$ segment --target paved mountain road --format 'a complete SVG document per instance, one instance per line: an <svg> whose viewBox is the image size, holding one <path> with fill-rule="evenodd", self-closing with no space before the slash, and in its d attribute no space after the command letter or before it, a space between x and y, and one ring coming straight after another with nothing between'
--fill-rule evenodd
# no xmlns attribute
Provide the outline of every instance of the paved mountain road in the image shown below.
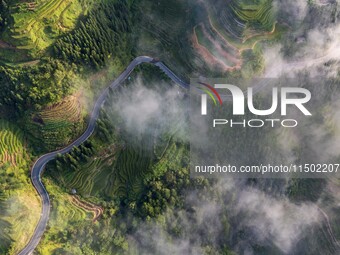
<svg viewBox="0 0 340 255"><path fill-rule="evenodd" d="M114 89L121 85L124 80L128 78L128 77L135 67L143 63L151 63L159 67L172 80L186 90L189 89L189 85L183 81L170 70L166 65L159 61L147 56L141 56L134 59L115 81L102 91L99 97L96 101L91 114L87 128L83 134L72 143L62 149L48 153L40 157L34 164L31 171L31 180L41 199L42 203L42 210L40 219L31 239L24 249L18 255L26 255L32 253L39 243L48 223L50 211L50 198L41 180L41 175L47 163L59 154L64 154L72 150L73 147L78 146L88 139L94 131L96 122L98 118L100 110L110 89Z"/></svg>
<svg viewBox="0 0 340 255"><path fill-rule="evenodd" d="M146 56L139 56L132 61L116 80L111 83L107 88L102 91L94 106L89 119L88 125L84 133L73 142L67 146L59 150L52 152L46 154L37 159L32 168L31 173L31 180L41 199L42 205L41 217L29 242L23 250L18 255L23 255L32 254L39 243L48 223L50 211L50 198L41 180L41 175L47 163L59 154L64 154L72 150L73 147L78 146L88 139L92 134L95 128L96 122L98 118L100 110L105 101L110 89L114 89L121 85L124 80L126 80L135 67L143 63L151 63L158 67L174 82L184 89L189 91L189 85L182 80L175 74L163 63L153 58ZM266 81L260 84L256 84L253 93L255 94L262 90L269 85ZM305 62L301 62L297 63L292 63L287 66L295 68L302 66ZM226 101L232 101L232 96L227 94L225 95L220 96ZM325 59L319 58L320 62Z"/></svg>

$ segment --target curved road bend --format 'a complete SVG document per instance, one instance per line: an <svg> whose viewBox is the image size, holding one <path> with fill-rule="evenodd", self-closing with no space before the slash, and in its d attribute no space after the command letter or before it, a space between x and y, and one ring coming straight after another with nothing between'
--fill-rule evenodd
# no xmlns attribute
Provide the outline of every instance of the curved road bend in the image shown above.
<svg viewBox="0 0 340 255"><path fill-rule="evenodd" d="M51 160L55 158L57 154L64 154L70 151L73 147L78 146L89 138L93 132L95 127L96 121L98 118L101 107L105 101L105 100L110 88L115 89L128 77L135 67L143 63L151 63L159 67L172 80L186 90L189 89L189 85L176 76L166 65L159 61L147 56L141 56L134 59L115 81L102 91L99 97L96 101L91 114L87 128L83 134L68 146L56 151L48 153L40 157L34 164L31 171L31 180L41 199L42 203L42 207L41 216L32 237L26 247L18 255L26 255L32 253L39 243L48 223L50 211L50 198L41 180L41 174L46 164Z"/></svg>
<svg viewBox="0 0 340 255"><path fill-rule="evenodd" d="M38 245L45 230L48 222L50 211L50 201L49 196L41 180L41 174L46 164L51 160L55 158L57 154L64 154L70 151L73 147L78 146L89 138L93 132L98 118L101 107L106 99L109 89L115 89L128 77L135 67L143 63L151 63L158 67L174 82L183 88L187 90L189 89L189 85L183 81L175 74L163 63L157 60L147 56L139 56L132 61L116 80L103 90L99 97L96 101L91 114L87 128L83 134L68 146L56 151L48 153L40 157L34 164L31 171L31 180L41 199L42 203L42 210L40 219L31 239L24 249L18 255L24 255L31 254ZM257 93L266 87L269 84L265 82L261 84L256 84L253 94ZM225 101L232 101L232 95L220 95ZM292 66L297 65L293 63Z"/></svg>

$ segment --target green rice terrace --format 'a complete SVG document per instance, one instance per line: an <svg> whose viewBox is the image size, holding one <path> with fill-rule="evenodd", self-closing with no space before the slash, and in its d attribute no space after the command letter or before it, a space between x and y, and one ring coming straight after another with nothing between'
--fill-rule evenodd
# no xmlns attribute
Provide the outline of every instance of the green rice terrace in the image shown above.
<svg viewBox="0 0 340 255"><path fill-rule="evenodd" d="M111 95L105 108L107 113L103 112L94 137L65 156L61 157L52 164L53 170L48 172L69 191L75 189L80 196L89 197L123 197L131 200L135 200L142 194L145 184L144 180L156 175L161 174L166 170L169 162L179 163L185 152L184 145L179 144L175 137L180 124L178 120L173 121L172 126L162 125L150 125L150 129L154 130L152 134L134 134L124 132L124 123L120 122L116 114L117 109L112 108L120 93L115 92ZM113 118L115 125L111 126ZM106 146L103 146L103 141L105 141Z"/></svg>
<svg viewBox="0 0 340 255"><path fill-rule="evenodd" d="M67 97L61 102L48 107L41 111L28 114L26 118L27 120L26 126L31 142L42 145L37 149L50 151L55 149L62 145L69 143L71 138L76 134L82 131L84 123L84 112L83 105L81 102L81 96L79 93Z"/></svg>
<svg viewBox="0 0 340 255"><path fill-rule="evenodd" d="M226 74L231 71L240 70L245 60L243 56L244 52L253 50L259 42L276 40L288 29L285 25L277 22L272 0L247 1L229 0L220 0L212 2L205 1L192 3L175 0L157 1L146 0L141 3L140 11L143 15L142 20L138 25L140 32L139 46L143 48L143 54L156 55L166 61L177 63L173 67L175 72L187 74L194 73L198 70L203 73L212 72L218 74L222 73ZM151 10L154 15L147 15Z"/></svg>
<svg viewBox="0 0 340 255"><path fill-rule="evenodd" d="M22 132L12 124L6 121L0 120L0 165L3 166L10 165L14 167L25 167L27 158L26 147L26 142Z"/></svg>
<svg viewBox="0 0 340 255"><path fill-rule="evenodd" d="M75 202L76 197L73 196L66 193L55 183L49 180L46 180L46 188L49 190L50 196L52 199L52 208L56 208L51 211L49 227L48 234L42 241L37 250L41 254L56 254L66 241L68 237L67 238L66 230L71 226L88 226L93 227L93 215L92 211L86 208L81 204L79 202ZM79 253L69 253L72 254L81 254Z"/></svg>
<svg viewBox="0 0 340 255"><path fill-rule="evenodd" d="M219 1L213 4L205 3L207 19L202 18L201 23L194 27L192 39L194 47L198 53L208 63L216 66L226 71L231 70L240 69L242 64L242 58L241 53L246 50L253 49L258 41L271 40L277 37L284 29L276 23L273 11L272 0L248 1L240 1L230 0L228 1Z"/></svg>
<svg viewBox="0 0 340 255"><path fill-rule="evenodd" d="M33 188L30 184L28 173L29 165L31 161L28 153L27 142L22 131L16 125L0 119L0 172L1 176L0 181L0 209L1 213L0 218L0 254L16 254L26 244L34 230L34 225L32 224L37 222L39 214L39 201Z"/></svg>
<svg viewBox="0 0 340 255"><path fill-rule="evenodd" d="M53 254L59 251L74 254L81 254L91 246L93 250L109 250L113 254L127 251L127 240L120 234L125 225L119 226L119 220L120 204L126 204L132 211L146 215L156 215L166 208L167 199L175 204L177 193L166 188L167 198L162 200L162 205L156 206L154 210L147 202L143 203L146 192L150 192L154 189L147 187L157 178L169 174L169 180L177 180L174 174L170 176L169 171L176 173L183 178L184 173L176 168L185 167L183 162L188 158L188 148L178 137L181 122L177 119L162 125L160 123L148 125L152 132L131 133L131 130L126 132L125 121L120 120L116 103L122 92L121 90L129 91L133 83L125 87L112 92L102 111L94 133L88 140L65 155L60 155L46 166L45 183L52 201L52 208L49 226L44 238L36 250L42 254ZM100 234L104 239L90 239L86 233L93 233L91 229L101 229ZM113 245L103 247L101 243L108 239L113 241ZM80 240L84 240L81 245L69 245ZM164 190L159 184L151 184L156 185L155 189ZM149 201L153 203L152 195ZM187 179L185 183L190 183Z"/></svg>
<svg viewBox="0 0 340 255"><path fill-rule="evenodd" d="M5 61L14 62L37 57L59 37L63 33L72 30L75 26L78 18L83 12L83 8L79 0L27 0L25 1L11 1L7 4L9 11L9 26L7 26L3 33L0 46L1 50L0 58ZM14 59L17 55L20 59Z"/></svg>

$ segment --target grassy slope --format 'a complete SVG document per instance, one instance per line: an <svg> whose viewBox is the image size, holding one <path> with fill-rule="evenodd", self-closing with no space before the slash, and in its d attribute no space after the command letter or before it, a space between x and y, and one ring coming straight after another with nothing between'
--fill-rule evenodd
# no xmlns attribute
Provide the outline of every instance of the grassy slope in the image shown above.
<svg viewBox="0 0 340 255"><path fill-rule="evenodd" d="M47 180L45 183L47 189L50 195L52 202L52 208L50 218L48 225L48 234L42 240L38 248L38 252L43 255L51 254L56 251L63 246L67 239L67 235L64 235L66 229L73 227L77 227L77 225L91 223L92 216L91 213L87 212L80 208L74 205L71 201L71 197L66 193L55 183Z"/></svg>
<svg viewBox="0 0 340 255"><path fill-rule="evenodd" d="M84 8L78 0L74 1L68 0L43 0L39 1L31 1L30 3L18 1L17 3L12 3L10 8L11 16L11 23L1 36L4 41L14 47L1 49L0 58L3 62L16 63L25 62L42 55L45 49L51 45L58 36L65 32L72 30L75 26L78 18L83 12Z"/></svg>
<svg viewBox="0 0 340 255"><path fill-rule="evenodd" d="M33 232L39 218L41 208L39 199L29 179L29 172L32 161L32 142L42 147L35 146L35 151L44 150L54 150L58 146L65 144L83 128L84 107L78 96L71 96L59 104L46 108L39 112L29 113L25 122L21 123L26 128L24 133L18 126L1 119L0 124L0 171L1 175L0 186L0 254L17 254L28 242ZM40 1L29 1L36 4L32 11L28 10L27 2L21 1L12 1L10 9L13 23L1 34L1 40L6 42L5 47L0 49L0 64L8 64L12 66L21 65L33 65L39 62L30 60L39 52L45 52L46 48L50 46L59 35L73 29L86 6L77 1L54 1L42 0Z"/></svg>
<svg viewBox="0 0 340 255"><path fill-rule="evenodd" d="M0 120L0 171L1 175L0 190L0 241L0 254L15 254L26 244L34 230L36 224L40 213L40 206L39 201L31 184L28 178L28 171L30 162L30 158L27 151L26 142L24 135L16 126L4 120Z"/></svg>
<svg viewBox="0 0 340 255"><path fill-rule="evenodd" d="M68 211L76 210L74 205L66 205L64 201L73 187L77 190L77 194L94 203L104 204L104 215L115 213L116 210L107 206L106 201L115 201L119 198L126 199L133 205L142 193L145 186L144 179L153 177L156 172L159 175L164 173L169 166L180 166L182 157L185 153L183 145L178 144L174 136L177 131L178 126L174 122L170 133L156 139L152 134L145 134L131 138L131 134L126 134L122 129L118 128L120 121L117 120L115 126L110 126L109 130L113 132L110 137L103 138L101 129L97 126L94 136L89 139L96 149L94 155L85 162L79 162L80 166L77 171L65 165L57 171L53 165L49 165L46 173L52 177L53 183L58 183L62 188L57 190L64 195L56 193L57 187L52 185L48 187L49 192L56 194L54 203L58 204L58 207L54 206L53 213L54 217L51 222L58 221L58 215L69 214ZM79 213L75 213L76 220L73 225L51 223L50 228L39 248L40 254L50 254L46 251L56 251L61 248L70 252L71 243L76 242L77 235L68 238L68 240L50 241L56 239L56 237L67 231L73 231L74 225L79 224L86 227L90 218L81 217ZM100 219L100 224L103 224L103 233L114 227L105 219ZM111 96L109 102L114 102L121 92L114 92ZM102 115L100 123L108 121L106 115ZM107 103L106 108L109 114L112 110L111 105ZM137 74L132 74L133 80ZM110 118L118 117L113 114ZM126 142L127 136L130 142ZM135 141L132 145L131 139ZM74 252L82 253L79 250ZM66 221L71 221L71 219L66 219Z"/></svg>
<svg viewBox="0 0 340 255"><path fill-rule="evenodd" d="M66 98L61 102L50 107L48 107L39 112L29 113L25 119L25 127L30 135L31 142L40 145L40 148L35 148L39 151L51 151L70 142L71 139L75 137L83 130L85 109L84 102L82 102L82 96L79 92Z"/></svg>

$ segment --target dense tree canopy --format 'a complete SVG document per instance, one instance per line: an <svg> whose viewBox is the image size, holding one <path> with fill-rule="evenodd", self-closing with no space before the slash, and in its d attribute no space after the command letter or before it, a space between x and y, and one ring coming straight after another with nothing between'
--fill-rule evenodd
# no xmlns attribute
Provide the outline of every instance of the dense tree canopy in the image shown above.
<svg viewBox="0 0 340 255"><path fill-rule="evenodd" d="M0 82L1 86L0 99L0 106L9 106L11 110L19 114L28 109L33 109L38 110L47 105L61 101L70 91L74 84L74 79L76 74L83 74L82 70L82 66L98 69L106 65L107 61L112 57L119 57L120 61L130 60L131 50L129 36L129 32L131 32L131 13L128 4L124 1L115 1L95 3L86 16L79 23L77 27L74 31L63 34L52 46L52 50L45 53L50 56L35 63L29 63L26 65L0 65ZM0 33L8 19L8 7L5 0L0 0Z"/></svg>
<svg viewBox="0 0 340 255"><path fill-rule="evenodd" d="M57 56L66 61L82 64L93 67L97 69L103 67L112 54L121 54L121 52L126 51L126 33L130 32L131 28L131 24L128 7L126 1L119 1L116 3L109 2L105 3L101 3L93 9L85 20L80 22L80 25L74 32L63 37L58 40L55 45L54 50ZM124 50L120 47L124 45Z"/></svg>
<svg viewBox="0 0 340 255"><path fill-rule="evenodd" d="M0 31L2 31L5 27L7 23L8 15L8 6L5 0L1 0L0 3Z"/></svg>
<svg viewBox="0 0 340 255"><path fill-rule="evenodd" d="M43 106L53 102L60 101L64 96L68 94L73 84L75 66L67 65L57 60L52 59L48 61L43 61L43 63L35 66L27 67L19 67L15 68L0 66L0 82L1 86L0 95L0 105L6 105L12 107L20 112L28 108L39 109Z"/></svg>

